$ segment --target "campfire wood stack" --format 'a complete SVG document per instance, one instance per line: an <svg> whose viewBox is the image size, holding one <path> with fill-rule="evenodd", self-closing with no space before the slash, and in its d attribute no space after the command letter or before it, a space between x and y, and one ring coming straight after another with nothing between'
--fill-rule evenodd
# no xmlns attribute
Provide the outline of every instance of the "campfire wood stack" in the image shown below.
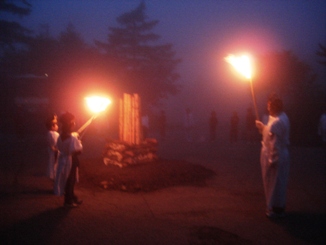
<svg viewBox="0 0 326 245"><path fill-rule="evenodd" d="M157 154L157 143L156 139L145 139L142 143L137 145L135 144L130 144L126 142L118 141L111 141L107 143L105 147L104 156L103 160L105 165L109 165L111 164L116 165L120 167L125 167L131 165L152 162L156 161L158 159Z"/></svg>
<svg viewBox="0 0 326 245"><path fill-rule="evenodd" d="M142 163L152 162L158 159L157 154L157 139L143 139L142 127L140 119L141 117L141 103L139 95L137 94L130 95L125 93L120 101L119 130L119 141L108 141L105 147L103 160L106 165L112 164L121 167Z"/></svg>
<svg viewBox="0 0 326 245"><path fill-rule="evenodd" d="M138 94L134 94L132 95L124 93L123 97L124 98L120 100L119 131L120 140L132 144L139 144L142 140L143 136L142 135L142 130L140 121L141 107L141 102L140 98Z"/></svg>

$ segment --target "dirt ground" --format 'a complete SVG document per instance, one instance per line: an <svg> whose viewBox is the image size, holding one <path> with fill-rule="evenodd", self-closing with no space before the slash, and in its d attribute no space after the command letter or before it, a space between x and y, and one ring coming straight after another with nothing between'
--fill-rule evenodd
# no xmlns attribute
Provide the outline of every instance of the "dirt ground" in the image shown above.
<svg viewBox="0 0 326 245"><path fill-rule="evenodd" d="M128 192L133 193L140 192L149 192L171 187L176 186L201 186L206 185L206 179L215 175L215 172L199 165L190 163L182 160L172 160L162 159L152 162L120 168L114 165L103 165L103 158L96 158L94 159L84 159L83 163L84 165L80 170L80 174L83 181L79 184L85 188L100 187L110 191L113 190Z"/></svg>
<svg viewBox="0 0 326 245"><path fill-rule="evenodd" d="M83 142L84 151L80 158L80 181L76 187L76 194L85 201L78 209L68 210L62 208L63 198L52 195L52 182L44 176L47 158L43 138L32 136L23 141L7 136L2 136L1 143L0 188L0 208L1 212L0 231L1 244L194 244L325 244L326 206L326 168L324 152L318 148L291 147L292 161L288 197L288 216L283 220L270 221L264 215L264 201L259 164L259 142L247 143L242 141L232 145L222 138L213 143L199 140L190 143L183 141L181 136L175 131L165 142L159 142L159 161L123 168L104 165L101 156L105 140L97 135L89 134Z"/></svg>

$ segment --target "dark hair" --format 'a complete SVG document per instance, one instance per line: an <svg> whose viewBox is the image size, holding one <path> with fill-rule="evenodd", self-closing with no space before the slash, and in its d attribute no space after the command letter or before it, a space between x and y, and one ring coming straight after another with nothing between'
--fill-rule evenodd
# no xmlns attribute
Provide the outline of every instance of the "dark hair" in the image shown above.
<svg viewBox="0 0 326 245"><path fill-rule="evenodd" d="M47 130L51 130L52 126L55 124L57 124L57 115L55 114L51 114L46 120L45 125L47 129Z"/></svg>
<svg viewBox="0 0 326 245"><path fill-rule="evenodd" d="M278 113L282 111L283 111L283 103L281 99L275 94L271 94L269 98L268 103L270 104L270 108L273 112Z"/></svg>
<svg viewBox="0 0 326 245"><path fill-rule="evenodd" d="M68 112L67 112L63 114L62 114L59 119L59 120L62 125L62 130L65 131L69 131L74 124L75 118L76 117L72 114Z"/></svg>

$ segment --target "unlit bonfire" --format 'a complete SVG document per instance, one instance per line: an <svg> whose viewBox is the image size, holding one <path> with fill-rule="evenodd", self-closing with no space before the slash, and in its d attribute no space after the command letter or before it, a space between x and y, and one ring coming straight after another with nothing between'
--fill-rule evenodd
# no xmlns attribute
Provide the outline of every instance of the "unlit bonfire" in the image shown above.
<svg viewBox="0 0 326 245"><path fill-rule="evenodd" d="M126 142L120 141L109 141L106 143L104 152L103 156L103 160L105 165L116 165L122 168L131 165L139 164L144 163L154 162L158 160L157 151L157 139L145 139L142 143L138 144L131 144Z"/></svg>

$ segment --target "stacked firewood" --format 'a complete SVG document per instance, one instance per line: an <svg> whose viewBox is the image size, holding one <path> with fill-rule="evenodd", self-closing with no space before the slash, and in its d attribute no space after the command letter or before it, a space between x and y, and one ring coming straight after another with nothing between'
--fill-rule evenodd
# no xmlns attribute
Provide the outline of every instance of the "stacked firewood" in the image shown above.
<svg viewBox="0 0 326 245"><path fill-rule="evenodd" d="M141 123L141 100L139 94L131 94L123 93L123 97L120 101L119 127L119 137L121 141L127 142L131 144L140 144L143 139L143 135Z"/></svg>
<svg viewBox="0 0 326 245"><path fill-rule="evenodd" d="M104 152L103 160L106 165L113 164L122 167L135 164L151 162L157 160L157 139L144 139L142 129L140 118L141 118L141 101L138 94L130 94L124 93L120 101L119 130L119 141L111 141L107 142Z"/></svg>
<svg viewBox="0 0 326 245"><path fill-rule="evenodd" d="M126 142L120 141L108 141L105 147L103 156L103 160L105 165L115 165L121 167L125 167L131 165L144 163L153 162L158 159L157 152L157 139L145 139L142 143L138 144L131 144Z"/></svg>

